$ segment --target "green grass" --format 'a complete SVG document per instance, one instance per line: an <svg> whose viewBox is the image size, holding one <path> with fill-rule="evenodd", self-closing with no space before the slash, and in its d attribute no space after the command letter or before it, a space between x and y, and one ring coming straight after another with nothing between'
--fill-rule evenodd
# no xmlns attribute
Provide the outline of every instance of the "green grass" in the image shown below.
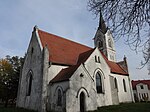
<svg viewBox="0 0 150 112"><path fill-rule="evenodd" d="M117 105L111 106L107 106L99 108L97 109L99 110L93 112L150 112L150 102L148 103L129 103ZM12 106L7 107L9 108L4 108L4 107L0 105L0 112L35 112L35 111L23 109L21 108L16 108Z"/></svg>
<svg viewBox="0 0 150 112"><path fill-rule="evenodd" d="M0 105L0 112L36 112L36 111L24 109L22 108L17 108L13 106L8 106L6 109L4 106Z"/></svg>
<svg viewBox="0 0 150 112"><path fill-rule="evenodd" d="M99 110L93 112L150 112L150 103L125 103L127 104L123 104L111 106L107 106L99 108L97 109Z"/></svg>

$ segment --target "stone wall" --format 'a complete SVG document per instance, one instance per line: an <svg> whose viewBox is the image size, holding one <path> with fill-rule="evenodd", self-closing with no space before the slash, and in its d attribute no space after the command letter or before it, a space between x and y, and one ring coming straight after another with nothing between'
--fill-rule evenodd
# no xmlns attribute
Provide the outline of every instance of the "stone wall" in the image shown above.
<svg viewBox="0 0 150 112"><path fill-rule="evenodd" d="M118 89L118 93L119 101L120 103L131 102L133 101L132 90L130 83L131 83L128 76L124 76L119 74L111 74L111 77L112 75L115 79L116 77ZM123 78L125 80L126 90L126 92L124 91Z"/></svg>
<svg viewBox="0 0 150 112"><path fill-rule="evenodd" d="M51 64L48 69L48 82L50 82L61 70L68 67L69 66L57 65Z"/></svg>
<svg viewBox="0 0 150 112"><path fill-rule="evenodd" d="M40 110L41 106L40 102L41 96L42 79L42 61L43 59L42 50L38 40L37 33L35 30L32 34L32 36L27 52L27 56L26 54L24 65L22 71L22 76L20 80L20 88L18 92L17 106L20 107L36 110ZM33 74L32 79L31 93L28 97L27 94L27 76L30 70Z"/></svg>
<svg viewBox="0 0 150 112"><path fill-rule="evenodd" d="M48 87L48 97L47 101L48 99L47 108L50 112L50 110L54 110L58 112L65 112L66 108L66 92L68 91L69 87L69 82L67 81L63 81L65 82L50 83ZM58 103L58 90L62 91L61 92L62 104L60 107L57 103Z"/></svg>
<svg viewBox="0 0 150 112"><path fill-rule="evenodd" d="M96 49L87 60L85 63L80 65L80 66L75 72L72 76L70 80L70 89L67 91L66 96L66 106L67 112L77 111L78 112L80 111L80 96L81 92L83 92L85 96L85 107L86 111L91 110L96 110L98 106L99 107L102 106L111 105L112 104L110 87L109 76L110 72L109 74L110 68L109 70L108 66L98 50L99 49ZM97 72L100 72L102 76L103 89L104 93L97 93L96 86L96 78L95 76ZM96 63L95 60L95 56L99 56L100 58L100 63Z"/></svg>

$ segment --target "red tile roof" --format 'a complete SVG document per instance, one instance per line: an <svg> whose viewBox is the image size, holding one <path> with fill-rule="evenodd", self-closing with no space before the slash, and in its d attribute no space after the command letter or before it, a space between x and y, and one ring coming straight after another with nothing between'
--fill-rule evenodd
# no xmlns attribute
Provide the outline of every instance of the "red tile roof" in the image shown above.
<svg viewBox="0 0 150 112"><path fill-rule="evenodd" d="M127 75L128 76L129 75L127 71L126 73L126 69L125 71L119 64L108 60L106 56L101 52L101 53L103 56L106 62L110 68L112 73L115 73L123 75Z"/></svg>
<svg viewBox="0 0 150 112"><path fill-rule="evenodd" d="M78 60L78 64L73 66L71 66L67 68L61 70L56 76L57 77L55 77L50 81L51 83L64 81L69 79L80 65L81 63L85 62L92 53L94 50L93 48L92 50L90 50L81 54L80 55Z"/></svg>
<svg viewBox="0 0 150 112"><path fill-rule="evenodd" d="M84 52L80 54L78 60L78 64L84 63L92 53L95 49L96 48L92 49L88 51Z"/></svg>
<svg viewBox="0 0 150 112"><path fill-rule="evenodd" d="M87 59L95 49L89 47L72 41L55 35L51 34L41 30L38 30L39 37L43 47L48 46L49 54L49 61L56 64L62 64L71 66L71 67L64 69L63 68L58 75L53 79L53 83L55 81L67 80L65 79L70 78L73 73L81 63L85 62ZM128 73L123 70L117 63L109 61L106 56L102 53L102 54L108 65L111 69L111 72L123 75L128 75Z"/></svg>
<svg viewBox="0 0 150 112"><path fill-rule="evenodd" d="M137 81L133 80L132 81L132 86L134 90L136 89L136 85L140 83L147 84L149 89L150 89L150 80L135 80Z"/></svg>
<svg viewBox="0 0 150 112"><path fill-rule="evenodd" d="M64 81L70 80L69 79L73 74L79 66L80 64L85 62L95 49L91 49L93 50L90 50L79 55L78 64L74 66L71 66L67 68L61 70L56 76L56 77L53 78L50 82L52 83ZM104 56L107 63L108 63L109 67L111 67L111 72L114 73L115 73L123 75L128 75L128 73L124 72L119 65L113 62L109 61L108 60L105 56Z"/></svg>
<svg viewBox="0 0 150 112"><path fill-rule="evenodd" d="M75 66L71 66L68 68L63 69L50 81L51 83L64 81L70 80L69 79L73 74L79 66L80 65L73 65Z"/></svg>
<svg viewBox="0 0 150 112"><path fill-rule="evenodd" d="M72 41L55 35L39 30L38 31L38 32L42 45L43 46L47 45L49 50L50 56L49 55L49 60L54 63L60 64L71 65L76 65L78 60L78 56L82 53L92 49L92 48L89 47Z"/></svg>

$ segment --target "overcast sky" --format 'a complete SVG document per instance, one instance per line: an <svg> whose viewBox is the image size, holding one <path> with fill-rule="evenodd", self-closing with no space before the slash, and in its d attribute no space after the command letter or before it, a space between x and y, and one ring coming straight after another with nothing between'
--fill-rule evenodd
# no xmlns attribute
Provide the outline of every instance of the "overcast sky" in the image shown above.
<svg viewBox="0 0 150 112"><path fill-rule="evenodd" d="M95 15L94 15L90 12L87 9L87 0L0 0L0 58L4 58L6 55L15 56L23 56L25 53L27 49L31 36L33 28L37 24L38 28L43 30L69 39L89 46L94 48L94 44L93 40L92 40L96 32L98 25L98 18L95 19ZM142 59L142 53L140 53L136 54L135 52L130 50L129 46L125 45L125 39L121 38L123 39L121 39L115 43L117 55L117 60L119 61L123 59L124 55L126 55L128 62L129 70L131 79L145 79L149 78L150 80L150 76L148 75L147 66L140 70L136 68L138 68Z"/></svg>

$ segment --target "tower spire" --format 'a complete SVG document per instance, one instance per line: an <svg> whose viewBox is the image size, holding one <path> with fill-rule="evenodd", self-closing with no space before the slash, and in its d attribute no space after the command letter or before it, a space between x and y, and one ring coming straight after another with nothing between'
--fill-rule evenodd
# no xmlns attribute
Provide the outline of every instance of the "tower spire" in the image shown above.
<svg viewBox="0 0 150 112"><path fill-rule="evenodd" d="M103 31L101 32L105 34L107 32L107 28L104 20L102 14L101 9L100 11L99 24L98 30L99 30Z"/></svg>

